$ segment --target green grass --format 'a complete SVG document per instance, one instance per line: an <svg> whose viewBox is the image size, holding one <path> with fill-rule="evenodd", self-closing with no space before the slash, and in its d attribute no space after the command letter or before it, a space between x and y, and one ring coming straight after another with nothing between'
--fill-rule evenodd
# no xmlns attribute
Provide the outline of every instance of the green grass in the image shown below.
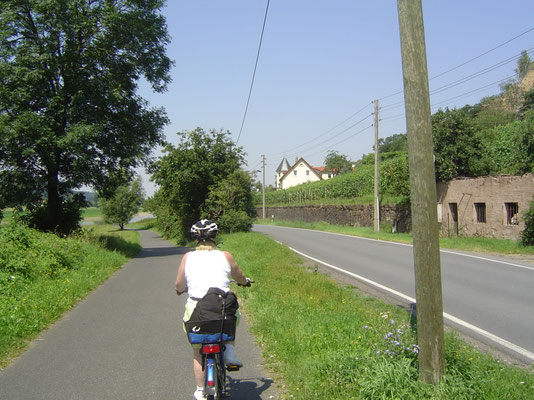
<svg viewBox="0 0 534 400"><path fill-rule="evenodd" d="M133 223L127 224L127 227L132 229L151 230L158 232L157 219L155 218L149 218Z"/></svg>
<svg viewBox="0 0 534 400"><path fill-rule="evenodd" d="M5 224L10 222L12 220L14 211L12 210L14 209L4 209L3 212L3 217L1 221L0 222L1 224Z"/></svg>
<svg viewBox="0 0 534 400"><path fill-rule="evenodd" d="M83 209L82 214L82 219L84 219L84 220L89 218L94 219L99 218L103 219L103 215L101 209L96 207L91 207Z"/></svg>
<svg viewBox="0 0 534 400"><path fill-rule="evenodd" d="M412 235L404 233L394 233L388 232L388 227L381 227L381 232L374 232L373 227L354 227L334 225L324 222L314 222L292 221L278 220L272 221L268 219L259 219L254 223L259 224L291 227L324 231L389 241L407 243L412 243ZM440 247L444 248L476 252L483 252L507 254L530 255L534 255L534 246L523 246L519 241L479 237L453 237L451 238L440 238Z"/></svg>
<svg viewBox="0 0 534 400"><path fill-rule="evenodd" d="M0 367L7 365L10 359L22 352L33 339L43 330L110 276L130 257L140 250L138 232L119 232L111 226L100 226L83 231L75 236L67 238L59 238L52 234L41 233L25 227L11 224L0 227Z"/></svg>
<svg viewBox="0 0 534 400"><path fill-rule="evenodd" d="M245 273L257 282L250 288L236 288L251 329L262 349L268 367L278 375L282 385L281 399L519 399L534 398L534 376L531 371L510 366L478 351L451 334L446 335L446 375L442 383L434 387L419 383L415 350L415 334L410 323L410 316L402 309L359 294L354 288L340 285L325 275L314 272L313 268L302 265L302 259L285 247L263 235L252 233L240 233L222 236L222 247L232 253Z"/></svg>

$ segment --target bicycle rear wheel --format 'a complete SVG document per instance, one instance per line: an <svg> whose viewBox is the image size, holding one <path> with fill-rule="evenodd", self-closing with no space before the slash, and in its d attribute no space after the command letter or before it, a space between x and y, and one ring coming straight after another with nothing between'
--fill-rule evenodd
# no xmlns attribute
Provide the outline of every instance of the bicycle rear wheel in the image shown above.
<svg viewBox="0 0 534 400"><path fill-rule="evenodd" d="M219 353L216 357L217 382L216 385L216 395L215 399L218 400L222 399L226 394L226 367L224 361L224 353Z"/></svg>

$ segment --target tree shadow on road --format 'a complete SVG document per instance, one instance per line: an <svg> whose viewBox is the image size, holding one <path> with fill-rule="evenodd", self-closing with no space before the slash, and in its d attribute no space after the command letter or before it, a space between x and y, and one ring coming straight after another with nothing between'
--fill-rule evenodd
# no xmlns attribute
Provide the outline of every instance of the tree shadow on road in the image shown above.
<svg viewBox="0 0 534 400"><path fill-rule="evenodd" d="M271 386L274 380L262 378L251 378L233 379L231 376L227 375L229 383L228 399L235 400L262 400L261 394Z"/></svg>
<svg viewBox="0 0 534 400"><path fill-rule="evenodd" d="M169 247L162 247L144 248L137 254L136 258L159 257L163 257L177 255L183 255L192 249L185 247L167 246Z"/></svg>

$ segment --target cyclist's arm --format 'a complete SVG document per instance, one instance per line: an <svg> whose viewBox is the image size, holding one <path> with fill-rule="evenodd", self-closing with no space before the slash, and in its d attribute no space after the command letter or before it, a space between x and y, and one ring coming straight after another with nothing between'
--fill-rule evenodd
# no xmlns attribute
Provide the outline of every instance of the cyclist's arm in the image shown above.
<svg viewBox="0 0 534 400"><path fill-rule="evenodd" d="M187 291L187 287L185 275L185 266L186 260L188 253L186 253L182 258L180 265L178 269L178 272L175 284L175 288L178 295Z"/></svg>
<svg viewBox="0 0 534 400"><path fill-rule="evenodd" d="M225 251L223 252L227 260L231 267L231 273L232 277L238 284L245 285L247 284L247 280L245 275L239 267L236 262L232 255L229 252Z"/></svg>

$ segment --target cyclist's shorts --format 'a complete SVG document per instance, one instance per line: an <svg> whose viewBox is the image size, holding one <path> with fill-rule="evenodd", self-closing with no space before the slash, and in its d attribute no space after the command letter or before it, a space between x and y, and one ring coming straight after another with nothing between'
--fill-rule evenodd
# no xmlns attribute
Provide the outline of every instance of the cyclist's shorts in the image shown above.
<svg viewBox="0 0 534 400"><path fill-rule="evenodd" d="M185 310L183 318L183 322L188 322L196 306L197 302L189 298L186 303ZM236 326L238 326L240 321L240 312L238 309L236 312L237 321L236 322ZM201 344L192 344L190 345L194 348L200 348ZM185 324L183 324L182 323L184 332L187 334L187 330L186 329Z"/></svg>

